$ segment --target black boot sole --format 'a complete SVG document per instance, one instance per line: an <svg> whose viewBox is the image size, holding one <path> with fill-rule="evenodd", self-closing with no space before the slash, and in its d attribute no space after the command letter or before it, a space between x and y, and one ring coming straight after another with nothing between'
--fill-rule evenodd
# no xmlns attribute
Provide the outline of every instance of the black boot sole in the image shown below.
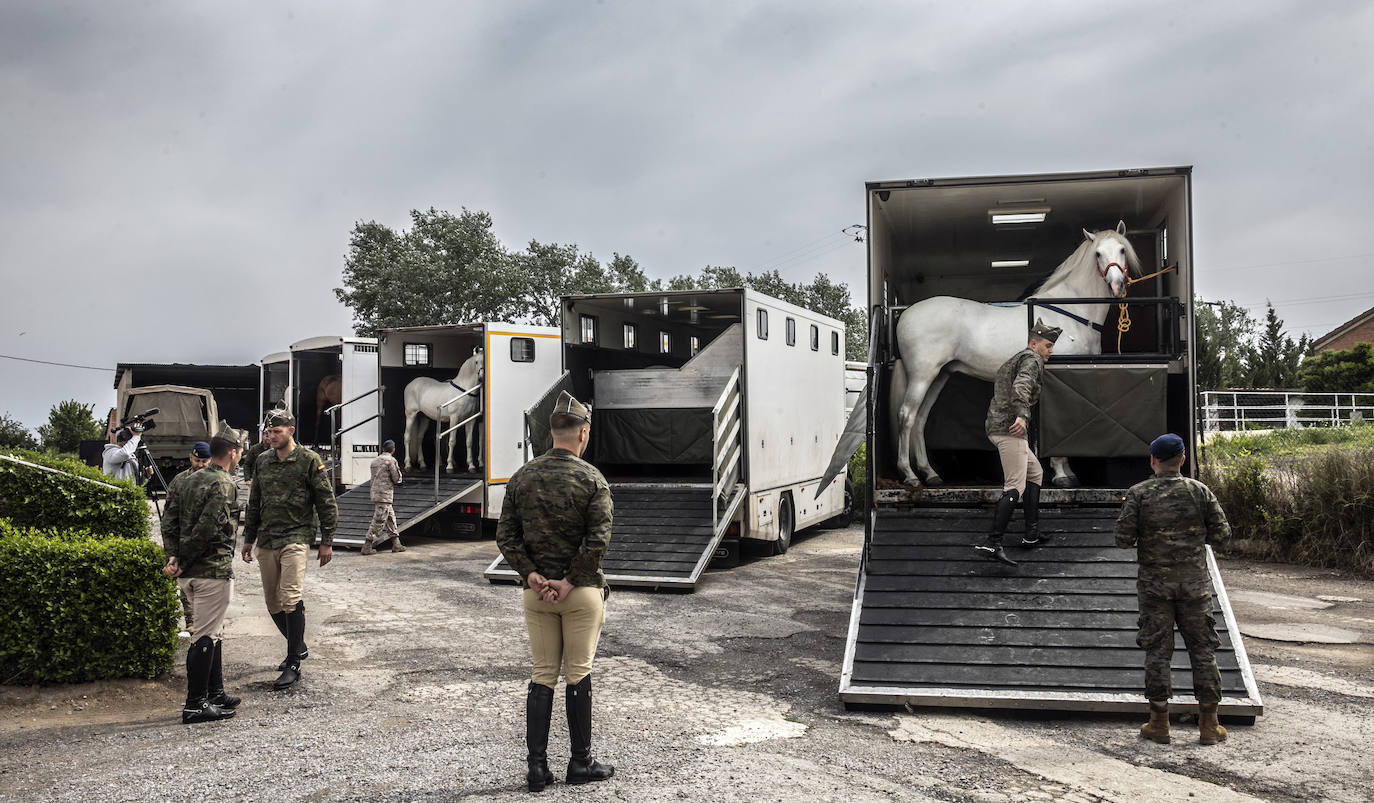
<svg viewBox="0 0 1374 803"><path fill-rule="evenodd" d="M183 710L182 724L196 724L206 722L212 722L232 718L236 713L234 709L224 709L221 713L213 714L204 713L199 711L189 716Z"/></svg>

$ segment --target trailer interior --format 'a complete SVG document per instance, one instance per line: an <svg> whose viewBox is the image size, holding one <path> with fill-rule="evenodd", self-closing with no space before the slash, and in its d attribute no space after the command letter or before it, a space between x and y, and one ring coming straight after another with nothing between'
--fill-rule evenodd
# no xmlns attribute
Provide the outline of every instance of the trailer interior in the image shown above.
<svg viewBox="0 0 1374 803"><path fill-rule="evenodd" d="M393 440L397 443L396 457L404 469L406 419L404 397L405 388L416 378L426 377L445 382L456 379L463 364L484 346L484 324L409 327L385 330L379 334L379 375L382 392L383 413L378 426L378 441ZM436 426L422 415L420 421L429 425L420 446L427 467L434 466ZM484 454L486 428L479 425L474 431L473 453L475 458ZM465 432L461 429L453 434L459 438L455 458L461 464L458 471L466 471L466 462L459 458L465 447ZM446 460L448 443L446 438L444 445ZM452 395L457 396L461 391L454 389ZM478 394L479 405L483 395Z"/></svg>

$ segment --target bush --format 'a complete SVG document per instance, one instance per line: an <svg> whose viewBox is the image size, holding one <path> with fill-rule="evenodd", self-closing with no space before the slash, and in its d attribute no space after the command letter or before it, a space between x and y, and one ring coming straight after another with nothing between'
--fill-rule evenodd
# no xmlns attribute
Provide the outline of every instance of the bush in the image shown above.
<svg viewBox="0 0 1374 803"><path fill-rule="evenodd" d="M160 572L165 557L160 549L148 539L116 538L84 532L21 528L0 518L0 611L0 682L78 682L117 677L154 677L170 670L177 648L176 625L180 610L173 582Z"/></svg>
<svg viewBox="0 0 1374 803"><path fill-rule="evenodd" d="M0 518L5 518L22 527L83 531L94 535L141 539L147 539L150 533L149 511L144 491L131 481L109 478L99 470L74 460L23 450L0 449L0 456L7 455L65 473L55 473L0 459Z"/></svg>

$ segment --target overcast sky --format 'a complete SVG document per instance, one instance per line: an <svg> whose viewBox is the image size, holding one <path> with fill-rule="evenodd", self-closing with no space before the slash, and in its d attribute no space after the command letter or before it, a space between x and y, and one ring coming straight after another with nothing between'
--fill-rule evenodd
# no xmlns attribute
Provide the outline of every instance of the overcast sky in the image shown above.
<svg viewBox="0 0 1374 803"><path fill-rule="evenodd" d="M531 240L573 242L603 259L625 252L659 278L717 263L809 281L820 270L863 294L865 252L838 230L863 221L865 180L1193 165L1198 291L1262 309L1267 297L1294 331L1321 334L1374 304L1370 272L1374 174L1374 5L1368 2L914 3L552 1L347 3L71 2L11 0L0 5L0 318L0 354L101 368L97 371L0 359L0 410L36 427L54 402L71 397L108 409L115 362L249 363L309 336L347 333L351 315L334 300L350 229L360 219L405 226L411 208L482 209L493 215L498 236L513 249Z"/></svg>

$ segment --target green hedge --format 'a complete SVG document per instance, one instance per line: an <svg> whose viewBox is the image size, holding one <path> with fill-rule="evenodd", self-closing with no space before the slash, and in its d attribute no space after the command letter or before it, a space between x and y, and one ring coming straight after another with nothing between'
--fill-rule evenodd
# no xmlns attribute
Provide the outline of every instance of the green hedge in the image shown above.
<svg viewBox="0 0 1374 803"><path fill-rule="evenodd" d="M150 539L114 538L82 532L26 529L0 519L0 618L0 683L78 682L117 677L154 677L170 670L177 648L176 626L180 610L173 581L160 572L165 555Z"/></svg>
<svg viewBox="0 0 1374 803"><path fill-rule="evenodd" d="M113 480L96 469L74 460L21 449L0 449L0 455L7 455L66 473L58 474L0 459L0 516L24 527L82 531L97 535L144 539L150 535L149 512L145 492L130 480Z"/></svg>

